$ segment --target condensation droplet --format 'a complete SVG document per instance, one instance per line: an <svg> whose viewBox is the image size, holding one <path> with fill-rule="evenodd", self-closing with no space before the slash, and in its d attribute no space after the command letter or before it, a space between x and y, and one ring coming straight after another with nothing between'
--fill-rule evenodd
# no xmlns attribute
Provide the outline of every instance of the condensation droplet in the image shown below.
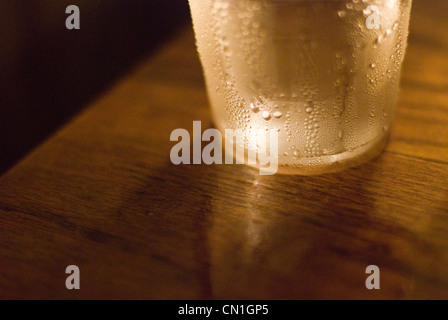
<svg viewBox="0 0 448 320"><path fill-rule="evenodd" d="M275 118L279 118L282 117L282 113L278 111L277 111L273 113L273 115Z"/></svg>
<svg viewBox="0 0 448 320"><path fill-rule="evenodd" d="M383 40L382 36L381 35L377 37L374 42L373 45L374 48L377 48L378 46Z"/></svg>
<svg viewBox="0 0 448 320"><path fill-rule="evenodd" d="M263 119L268 120L271 118L271 114L267 111L263 111L262 115Z"/></svg>

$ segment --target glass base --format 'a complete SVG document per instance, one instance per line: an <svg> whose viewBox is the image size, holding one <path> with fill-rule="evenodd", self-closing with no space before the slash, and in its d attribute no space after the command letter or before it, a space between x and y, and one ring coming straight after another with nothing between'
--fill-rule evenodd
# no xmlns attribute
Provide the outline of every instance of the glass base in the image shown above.
<svg viewBox="0 0 448 320"><path fill-rule="evenodd" d="M254 165L249 165L247 157L247 150L246 150L244 159L234 156L234 159L240 163L243 162L247 165L260 171L260 173L267 174L304 175L316 175L339 172L355 166L357 166L369 161L381 154L388 143L390 135L390 130L376 139L358 147L356 149L333 155L326 155L318 157L297 159L293 164L286 165L282 164L282 156L279 156L279 163L278 168L271 168L266 166Z"/></svg>

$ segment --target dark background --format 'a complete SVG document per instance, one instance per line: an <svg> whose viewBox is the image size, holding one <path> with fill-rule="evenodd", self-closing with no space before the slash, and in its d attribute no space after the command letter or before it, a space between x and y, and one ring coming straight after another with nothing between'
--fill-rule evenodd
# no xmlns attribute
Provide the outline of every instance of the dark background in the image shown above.
<svg viewBox="0 0 448 320"><path fill-rule="evenodd" d="M174 33L178 26L189 21L188 0L77 0L73 1L59 0L1 0L0 6L0 174L4 172L80 110L138 62L152 52ZM65 12L67 5L78 5L81 13L81 30L66 30L65 21L68 16Z"/></svg>

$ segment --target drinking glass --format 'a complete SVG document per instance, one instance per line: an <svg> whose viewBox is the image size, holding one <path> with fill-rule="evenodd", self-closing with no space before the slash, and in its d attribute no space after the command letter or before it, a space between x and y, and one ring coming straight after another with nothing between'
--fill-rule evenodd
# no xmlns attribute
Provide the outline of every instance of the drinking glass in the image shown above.
<svg viewBox="0 0 448 320"><path fill-rule="evenodd" d="M254 130L276 130L278 134L278 156L279 172L308 175L339 171L364 162L380 154L388 141L395 112L399 89L400 72L406 48L412 0L189 0L200 58L203 66L214 124L222 133L226 129L241 130L244 134L244 148L248 148Z"/></svg>

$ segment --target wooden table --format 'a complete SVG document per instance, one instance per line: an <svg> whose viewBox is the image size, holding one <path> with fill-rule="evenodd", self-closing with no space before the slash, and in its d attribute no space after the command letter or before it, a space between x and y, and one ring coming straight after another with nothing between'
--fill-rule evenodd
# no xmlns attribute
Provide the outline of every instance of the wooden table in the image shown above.
<svg viewBox="0 0 448 320"><path fill-rule="evenodd" d="M211 126L202 74L190 27L101 97L64 128L0 178L0 298L80 299L89 298L211 299L267 299L326 298L395 299L448 298L448 2L444 0L421 1L415 0L410 44L403 74L401 97L392 139L384 155L364 165L338 174L311 177L293 176L260 176L257 171L241 166L172 165L169 156L173 144L169 140L170 132L177 128L191 128L193 119ZM81 290L68 291L65 287L65 267L76 264L81 270ZM381 290L368 291L365 286L366 268L370 265L379 265L381 273Z"/></svg>

